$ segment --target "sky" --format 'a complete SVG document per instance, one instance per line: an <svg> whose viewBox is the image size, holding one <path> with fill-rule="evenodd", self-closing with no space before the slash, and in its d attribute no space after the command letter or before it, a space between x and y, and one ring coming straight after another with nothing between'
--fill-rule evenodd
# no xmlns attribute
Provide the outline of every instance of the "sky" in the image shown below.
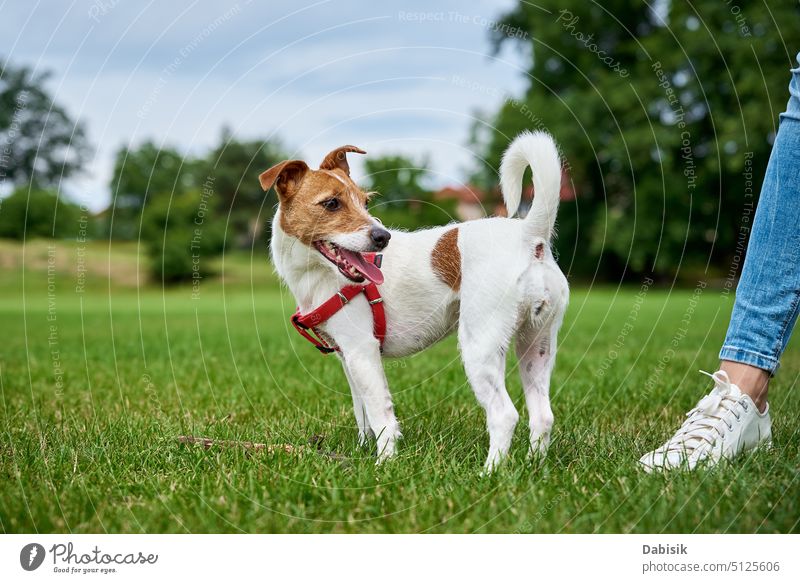
<svg viewBox="0 0 800 583"><path fill-rule="evenodd" d="M47 85L56 101L84 123L94 150L83 174L66 182L62 190L71 198L98 211L110 203L109 184L115 152L124 145L137 145L148 139L198 156L217 143L224 124L240 139L279 137L293 156L317 165L327 152L343 144L357 145L372 155L404 153L419 161L427 154L432 171L427 180L432 187L461 183L475 160L466 143L475 111L495 111L507 96L521 96L526 86L527 54L509 42L497 56L492 53L490 34L494 20L514 5L514 0L368 2L361 0L134 2L130 0L48 1L0 2L0 55L16 64L54 73ZM362 172L361 161L350 155L355 178Z"/></svg>

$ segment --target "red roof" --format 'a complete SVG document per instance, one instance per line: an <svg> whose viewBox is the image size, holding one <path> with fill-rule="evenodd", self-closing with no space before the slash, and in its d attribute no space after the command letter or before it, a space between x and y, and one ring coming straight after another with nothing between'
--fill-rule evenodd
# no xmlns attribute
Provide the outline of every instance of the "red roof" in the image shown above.
<svg viewBox="0 0 800 583"><path fill-rule="evenodd" d="M466 203L479 204L488 197L486 193L473 185L455 185L451 186L447 186L434 193L434 199L438 200L455 199L461 202Z"/></svg>
<svg viewBox="0 0 800 583"><path fill-rule="evenodd" d="M570 201L576 199L576 193L573 186L570 174L566 169L562 169L561 184L560 195L559 197L561 201ZM529 184L523 188L522 197L523 200L528 200L532 199L533 193L533 186Z"/></svg>
<svg viewBox="0 0 800 583"><path fill-rule="evenodd" d="M434 199L438 200L455 199L462 203L475 204L481 204L488 201L492 198L490 194L473 185L453 185L445 186L434 194ZM570 174L566 169L562 169L560 200L565 201L570 201L576 199L576 193L573 186ZM531 200L533 195L533 186L529 184L523 188L522 197L523 200Z"/></svg>

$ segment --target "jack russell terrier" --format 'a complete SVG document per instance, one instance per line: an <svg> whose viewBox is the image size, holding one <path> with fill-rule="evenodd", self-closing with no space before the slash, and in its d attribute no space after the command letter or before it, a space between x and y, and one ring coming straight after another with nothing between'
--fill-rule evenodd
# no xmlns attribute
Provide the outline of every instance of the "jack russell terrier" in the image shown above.
<svg viewBox="0 0 800 583"><path fill-rule="evenodd" d="M568 283L553 257L550 244L559 201L561 170L560 155L550 134L524 132L513 141L503 156L500 176L502 192L509 217L515 214L520 204L524 171L531 166L535 196L525 219L494 217L411 232L388 230L367 211L368 194L358 187L349 174L346 152L366 153L353 146L344 146L329 153L316 171L300 160L286 160L262 173L259 178L265 192L275 185L280 202L273 222L271 252L276 270L297 300L298 312L292 320L298 330L324 352L338 352L351 390L360 443L377 437L378 463L394 455L401 434L382 364L382 357L402 357L419 352L456 330L466 376L487 418L489 449L485 470L491 471L506 457L519 416L505 386L506 352L514 335L521 379L530 420L530 455L545 455L554 421L549 398L549 384L555 360L558 333L568 301Z"/></svg>

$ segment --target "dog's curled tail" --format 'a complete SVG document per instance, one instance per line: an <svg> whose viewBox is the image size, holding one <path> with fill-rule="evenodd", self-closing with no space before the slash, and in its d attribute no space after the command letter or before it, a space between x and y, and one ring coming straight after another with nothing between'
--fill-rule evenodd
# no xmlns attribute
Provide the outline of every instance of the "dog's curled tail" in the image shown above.
<svg viewBox="0 0 800 583"><path fill-rule="evenodd" d="M552 137L547 133L542 131L530 132L526 131L516 137L505 152L502 159L500 173L501 187L508 216L513 216L519 208L521 197L523 176L527 166L531 167L533 176L534 194L532 205L525 219L528 236L544 238L548 242L552 236L559 202L561 179L561 162L557 147Z"/></svg>

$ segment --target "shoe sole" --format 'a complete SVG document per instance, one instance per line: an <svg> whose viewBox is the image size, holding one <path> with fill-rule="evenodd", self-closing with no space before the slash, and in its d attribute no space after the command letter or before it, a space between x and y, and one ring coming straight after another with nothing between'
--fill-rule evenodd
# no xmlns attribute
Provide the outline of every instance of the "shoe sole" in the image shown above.
<svg viewBox="0 0 800 583"><path fill-rule="evenodd" d="M692 467L688 467L687 462L678 466L674 466L652 465L648 464L641 459L637 460L638 465L648 474L659 472L681 471L686 472L694 471L702 465L707 469L715 467L724 459L732 461L738 457L746 455L751 455L758 451L771 451L773 447L771 434L768 439L760 442L751 448L742 451L732 458L721 457L711 460L707 459L697 463Z"/></svg>

